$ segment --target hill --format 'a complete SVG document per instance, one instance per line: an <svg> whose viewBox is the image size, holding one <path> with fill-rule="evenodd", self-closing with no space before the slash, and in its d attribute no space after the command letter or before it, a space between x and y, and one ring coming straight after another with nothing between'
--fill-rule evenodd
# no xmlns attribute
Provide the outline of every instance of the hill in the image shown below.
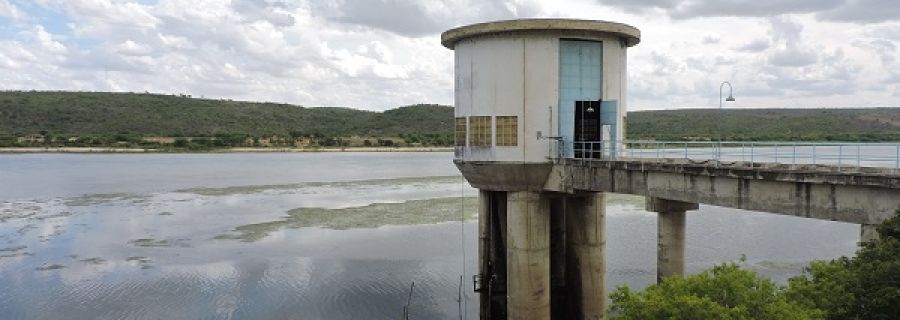
<svg viewBox="0 0 900 320"><path fill-rule="evenodd" d="M452 144L453 109L447 106L433 105L413 105L380 112L365 111L347 108L311 108L287 104L201 99L185 96L127 93L48 92L0 92L0 146L44 146L48 145L83 146L152 146L156 143L198 147L263 146L309 146L404 145L447 146ZM784 141L789 140L900 141L900 108L871 108L867 109L727 109L720 113L714 109L691 109L629 112L627 119L628 139L683 140L713 140L723 137L728 140ZM146 137L170 137L165 139L150 139Z"/></svg>
<svg viewBox="0 0 900 320"><path fill-rule="evenodd" d="M133 134L145 136L174 136L178 137L213 136L224 134L242 134L256 137L276 135L283 136L305 136L309 135L328 136L361 135L394 136L402 134L450 134L453 112L451 108L433 105L420 105L398 108L381 113L344 108L309 108L285 104L244 102L225 100L198 99L185 96L123 93L18 92L0 92L0 134L13 135L37 133L42 131L58 135L84 135Z"/></svg>
<svg viewBox="0 0 900 320"><path fill-rule="evenodd" d="M690 109L629 112L627 122L627 132L629 139L682 140L716 140L720 137L730 141L778 141L795 140L818 141L900 141L900 108L855 108L846 109L724 109L721 114L715 109Z"/></svg>

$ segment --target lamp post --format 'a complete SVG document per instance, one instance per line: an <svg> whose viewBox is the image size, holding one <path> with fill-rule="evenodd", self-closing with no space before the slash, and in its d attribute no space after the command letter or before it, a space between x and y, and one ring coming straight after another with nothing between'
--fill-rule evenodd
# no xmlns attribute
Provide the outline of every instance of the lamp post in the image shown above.
<svg viewBox="0 0 900 320"><path fill-rule="evenodd" d="M729 90L729 94L725 101L728 102L734 102L733 91L732 85L728 81L724 81L720 84L719 107L719 120L717 125L719 128L719 137L717 145L716 160L720 162L721 158L722 140L724 140L724 133L721 127L723 120L724 122L723 105L722 97L723 89L724 85L728 84Z"/></svg>

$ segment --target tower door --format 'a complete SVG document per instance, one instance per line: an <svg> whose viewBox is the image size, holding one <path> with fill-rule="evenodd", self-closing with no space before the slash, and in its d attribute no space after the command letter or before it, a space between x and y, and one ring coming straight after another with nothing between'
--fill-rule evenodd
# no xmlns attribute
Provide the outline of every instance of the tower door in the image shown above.
<svg viewBox="0 0 900 320"><path fill-rule="evenodd" d="M595 141L599 141L599 123L592 122L594 118L599 119L602 78L602 43L597 41L571 40L560 40L559 101L559 127L559 135L562 139L564 147L564 156L570 158L575 155L575 141L584 141L578 135L591 133L581 130L582 125L594 125L592 133ZM581 117L581 111L586 111L592 105L598 117L585 117L585 122L576 124L576 116ZM578 105L582 105L582 109L577 110ZM576 128L580 129L577 133Z"/></svg>
<svg viewBox="0 0 900 320"><path fill-rule="evenodd" d="M603 149L602 142L604 139L601 128L601 122L600 101L575 101L574 128L574 154L576 158L594 157Z"/></svg>

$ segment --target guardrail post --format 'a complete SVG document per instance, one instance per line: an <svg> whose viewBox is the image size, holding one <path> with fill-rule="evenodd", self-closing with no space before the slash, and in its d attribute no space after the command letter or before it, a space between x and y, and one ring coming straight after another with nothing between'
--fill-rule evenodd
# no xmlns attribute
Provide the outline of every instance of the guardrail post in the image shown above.
<svg viewBox="0 0 900 320"><path fill-rule="evenodd" d="M841 145L839 144L838 168L838 172L841 172L842 163L843 153L843 145Z"/></svg>
<svg viewBox="0 0 900 320"><path fill-rule="evenodd" d="M778 143L776 143L774 144L775 158L775 163L778 163Z"/></svg>
<svg viewBox="0 0 900 320"><path fill-rule="evenodd" d="M755 159L754 151L755 145L756 144L751 142L751 147L750 162L753 163L754 163Z"/></svg>
<svg viewBox="0 0 900 320"><path fill-rule="evenodd" d="M589 149L589 159L592 160L594 159L594 142L590 142L589 145L590 146Z"/></svg>
<svg viewBox="0 0 900 320"><path fill-rule="evenodd" d="M686 141L684 144L684 153L685 159L688 159L688 146Z"/></svg>
<svg viewBox="0 0 900 320"><path fill-rule="evenodd" d="M860 155L861 157L860 150L860 145L858 144L856 145L857 153L857 163L856 165L858 169L860 166Z"/></svg>
<svg viewBox="0 0 900 320"><path fill-rule="evenodd" d="M796 144L793 144L792 149L792 169L796 164Z"/></svg>
<svg viewBox="0 0 900 320"><path fill-rule="evenodd" d="M816 155L816 146L814 143L812 146L812 161L814 165L817 164Z"/></svg>
<svg viewBox="0 0 900 320"><path fill-rule="evenodd" d="M742 143L741 146L741 161L743 162L747 161L745 159L746 154L745 147L745 143Z"/></svg>
<svg viewBox="0 0 900 320"><path fill-rule="evenodd" d="M722 141L718 142L713 151L713 158L715 161L715 167L717 167L719 166L719 162L721 151L721 142Z"/></svg>

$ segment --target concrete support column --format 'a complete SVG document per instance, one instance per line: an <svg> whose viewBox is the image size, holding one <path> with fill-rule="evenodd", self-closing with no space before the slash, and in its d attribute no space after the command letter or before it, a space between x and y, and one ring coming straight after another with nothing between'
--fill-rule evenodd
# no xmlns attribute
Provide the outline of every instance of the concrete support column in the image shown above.
<svg viewBox="0 0 900 320"><path fill-rule="evenodd" d="M658 213L658 240L657 263L657 282L661 282L663 278L675 275L684 276L685 262L684 254L685 248L685 235L686 211L669 211Z"/></svg>
<svg viewBox="0 0 900 320"><path fill-rule="evenodd" d="M550 215L549 200L542 194L535 192L509 192L507 198L507 273L508 319L512 320L527 319L550 319L551 306L550 263Z"/></svg>
<svg viewBox="0 0 900 320"><path fill-rule="evenodd" d="M551 229L550 234L550 255L551 263L550 267L551 277L551 315L552 319L569 319L567 304L568 298L566 292L566 256L567 252L566 235L566 224L565 197L555 197L550 200Z"/></svg>
<svg viewBox="0 0 900 320"><path fill-rule="evenodd" d="M482 287L479 293L480 303L480 319L491 319L491 314L490 291L487 287L490 280L491 272L489 269L489 262L491 258L491 238L490 234L491 228L491 191L479 190L478 208L479 244L478 248L479 266L479 274L482 278L481 280Z"/></svg>
<svg viewBox="0 0 900 320"><path fill-rule="evenodd" d="M658 235L657 262L657 282L660 283L666 277L677 275L683 277L685 268L685 247L686 211L691 210L695 210L699 208L699 204L656 198L647 198L647 211L658 212Z"/></svg>
<svg viewBox="0 0 900 320"><path fill-rule="evenodd" d="M596 193L585 196L571 197L566 200L567 254L567 298L570 302L570 313L571 319L605 319L606 313L606 300L605 225L605 197L603 193Z"/></svg>
<svg viewBox="0 0 900 320"><path fill-rule="evenodd" d="M861 229L860 236L860 241L865 242L877 239L880 237L877 231L877 225L865 224L860 225Z"/></svg>

